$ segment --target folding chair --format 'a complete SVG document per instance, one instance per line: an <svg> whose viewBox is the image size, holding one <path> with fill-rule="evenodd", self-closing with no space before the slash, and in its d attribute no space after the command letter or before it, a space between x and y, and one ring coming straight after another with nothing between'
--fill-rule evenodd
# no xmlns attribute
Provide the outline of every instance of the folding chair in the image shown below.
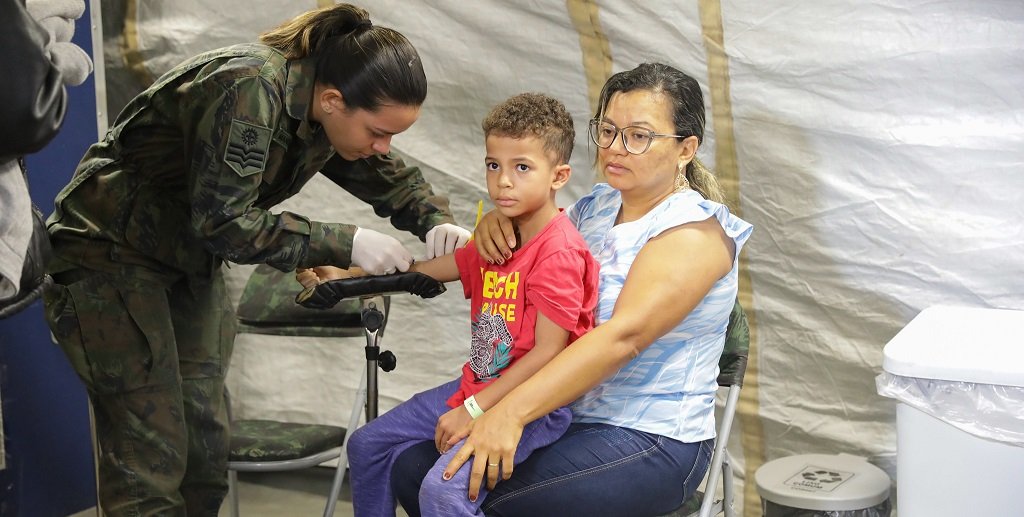
<svg viewBox="0 0 1024 517"><path fill-rule="evenodd" d="M367 363L352 408L347 429L354 430L359 424L361 409L365 407L367 421L377 416L376 368L391 371L395 365L394 355L386 351L381 353L379 346L387 320L390 298L384 295L370 296L356 300L344 300L329 310L306 309L295 303L295 294L301 290L292 273L283 273L269 266L261 265L250 275L238 306L238 334L246 333L281 336L324 337L348 338L366 335L365 355ZM333 515L347 464L345 449L350 432L339 426L293 423L264 420L232 420L231 450L228 465L229 488L233 517L239 516L237 471L280 471L310 468L336 458L338 463L324 513L325 517Z"/></svg>
<svg viewBox="0 0 1024 517"><path fill-rule="evenodd" d="M662 517L709 517L724 512L727 517L735 517L733 473L730 456L727 449L727 444L738 404L739 395L746 367L749 349L749 328L745 313L737 300L731 313L727 329L724 349L719 364L720 371L717 381L720 388L727 388L725 405L717 433L716 443L708 473L704 492L699 491L684 502L680 508ZM723 494L722 499L716 499L716 493L721 482Z"/></svg>

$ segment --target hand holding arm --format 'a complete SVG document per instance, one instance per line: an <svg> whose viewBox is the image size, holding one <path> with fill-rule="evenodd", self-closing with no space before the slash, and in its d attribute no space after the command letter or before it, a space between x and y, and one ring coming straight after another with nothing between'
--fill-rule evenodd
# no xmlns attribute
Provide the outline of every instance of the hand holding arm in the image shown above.
<svg viewBox="0 0 1024 517"><path fill-rule="evenodd" d="M479 253L487 262L500 264L512 256L512 252L518 244L515 234L515 230L511 220L496 210L491 210L480 219L475 228L473 241Z"/></svg>
<svg viewBox="0 0 1024 517"><path fill-rule="evenodd" d="M413 261L412 256L396 238L371 230L358 227L353 238L352 251L352 264L358 266L371 275L391 274L397 271L404 272L408 270Z"/></svg>
<svg viewBox="0 0 1024 517"><path fill-rule="evenodd" d="M455 250L466 245L472 235L468 230L450 223L444 223L435 226L427 232L425 239L426 245L426 259L432 259L442 255L454 253Z"/></svg>

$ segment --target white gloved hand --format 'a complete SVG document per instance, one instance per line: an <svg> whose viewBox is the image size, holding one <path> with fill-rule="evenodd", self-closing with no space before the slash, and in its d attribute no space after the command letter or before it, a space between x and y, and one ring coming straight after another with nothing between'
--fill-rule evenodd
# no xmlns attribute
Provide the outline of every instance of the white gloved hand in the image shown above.
<svg viewBox="0 0 1024 517"><path fill-rule="evenodd" d="M453 224L448 223L444 223L433 227L428 232L425 237L426 247L426 258L427 260L443 255L452 253L457 249L463 247L469 240L472 235L470 231Z"/></svg>
<svg viewBox="0 0 1024 517"><path fill-rule="evenodd" d="M357 228L353 241L351 257L352 264L361 268L371 275L391 274L397 271L406 272L413 261L412 255L397 239L373 230Z"/></svg>

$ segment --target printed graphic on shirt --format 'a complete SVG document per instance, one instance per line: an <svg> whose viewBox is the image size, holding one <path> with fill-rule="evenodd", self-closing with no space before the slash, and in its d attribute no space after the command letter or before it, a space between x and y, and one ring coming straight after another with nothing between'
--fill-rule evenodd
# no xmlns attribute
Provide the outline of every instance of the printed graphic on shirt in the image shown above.
<svg viewBox="0 0 1024 517"><path fill-rule="evenodd" d="M249 176L263 171L265 167L267 154L271 140L272 132L269 128L254 125L234 119L232 123L229 138L224 157L224 161L241 177Z"/></svg>
<svg viewBox="0 0 1024 517"><path fill-rule="evenodd" d="M473 322L469 365L480 381L490 380L499 376L499 372L507 366L511 358L512 338L504 319L499 314L489 314L486 303Z"/></svg>
<svg viewBox="0 0 1024 517"><path fill-rule="evenodd" d="M479 380L484 381L491 380L500 376L500 371L509 365L512 357L513 339L507 323L514 322L517 316L517 301L520 272L502 273L482 270L482 303L479 314L475 317L472 326L472 335L469 365Z"/></svg>

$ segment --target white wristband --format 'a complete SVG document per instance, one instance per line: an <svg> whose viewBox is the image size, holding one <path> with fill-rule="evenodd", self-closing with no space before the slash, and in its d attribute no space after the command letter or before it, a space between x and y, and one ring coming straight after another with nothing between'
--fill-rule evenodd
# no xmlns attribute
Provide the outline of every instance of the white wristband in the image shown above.
<svg viewBox="0 0 1024 517"><path fill-rule="evenodd" d="M469 396L471 397L466 398L464 402L465 407L473 419L475 419L483 415L484 411L479 405L476 401L474 396Z"/></svg>

